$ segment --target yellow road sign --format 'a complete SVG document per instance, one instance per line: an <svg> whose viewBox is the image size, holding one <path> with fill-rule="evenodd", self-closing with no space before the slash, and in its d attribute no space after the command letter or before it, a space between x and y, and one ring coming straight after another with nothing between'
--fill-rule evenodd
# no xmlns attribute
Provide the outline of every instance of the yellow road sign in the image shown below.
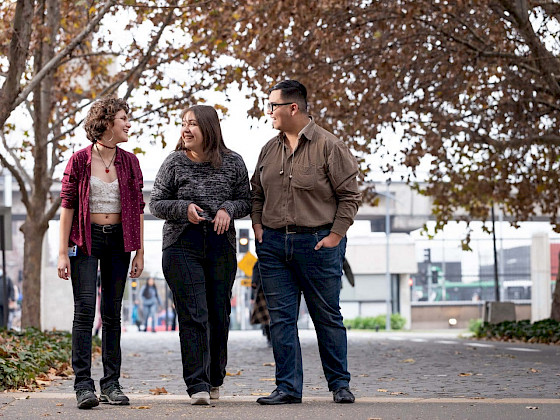
<svg viewBox="0 0 560 420"><path fill-rule="evenodd" d="M241 286L247 287L251 287L251 279L247 278L241 278L240 281Z"/></svg>
<svg viewBox="0 0 560 420"><path fill-rule="evenodd" d="M253 267L257 260L257 257L255 256L249 251L250 252L247 252L243 258L239 261L238 266L247 276L252 276L253 268Z"/></svg>

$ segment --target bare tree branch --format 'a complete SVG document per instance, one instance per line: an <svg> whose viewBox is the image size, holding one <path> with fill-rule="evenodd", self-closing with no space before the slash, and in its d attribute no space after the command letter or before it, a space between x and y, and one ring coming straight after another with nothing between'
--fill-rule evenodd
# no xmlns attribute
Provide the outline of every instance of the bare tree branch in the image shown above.
<svg viewBox="0 0 560 420"><path fill-rule="evenodd" d="M153 38L149 47L143 58L137 66L133 68L129 74L127 79L128 83L128 88L126 93L123 97L124 100L127 100L130 96L133 90L136 86L138 81L137 75L142 74L145 68L151 57L153 52L158 44L164 31L173 20L174 18L174 9L170 9L168 12L157 33ZM176 1L171 2L176 4Z"/></svg>
<svg viewBox="0 0 560 420"><path fill-rule="evenodd" d="M23 90L19 94L11 107L16 108L21 102L25 100L47 74L50 72L68 55L95 29L101 20L110 9L116 4L116 0L107 0L104 6L100 9L95 18L91 20L88 24L72 41L47 63L40 70Z"/></svg>

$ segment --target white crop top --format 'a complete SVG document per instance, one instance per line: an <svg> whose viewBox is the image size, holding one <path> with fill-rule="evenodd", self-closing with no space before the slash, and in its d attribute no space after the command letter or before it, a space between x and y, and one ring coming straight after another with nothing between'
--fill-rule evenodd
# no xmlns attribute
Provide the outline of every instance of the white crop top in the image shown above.
<svg viewBox="0 0 560 420"><path fill-rule="evenodd" d="M117 179L110 183L105 182L95 176L91 176L90 183L90 194L89 199L90 209L90 213L121 213L120 189L119 184Z"/></svg>

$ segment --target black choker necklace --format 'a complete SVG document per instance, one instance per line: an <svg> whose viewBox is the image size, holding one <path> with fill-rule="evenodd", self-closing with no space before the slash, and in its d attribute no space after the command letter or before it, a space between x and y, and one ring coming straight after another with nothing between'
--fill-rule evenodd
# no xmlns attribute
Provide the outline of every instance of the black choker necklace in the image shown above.
<svg viewBox="0 0 560 420"><path fill-rule="evenodd" d="M116 147L117 146L111 147L107 146L102 143L99 141L96 142L96 143L106 148L111 149L115 149Z"/></svg>

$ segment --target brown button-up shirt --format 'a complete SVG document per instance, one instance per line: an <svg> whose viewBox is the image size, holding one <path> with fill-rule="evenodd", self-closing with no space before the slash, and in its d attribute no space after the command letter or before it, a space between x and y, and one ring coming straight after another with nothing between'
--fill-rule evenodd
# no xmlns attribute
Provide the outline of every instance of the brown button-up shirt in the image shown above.
<svg viewBox="0 0 560 420"><path fill-rule="evenodd" d="M345 144L331 133L319 126L312 119L299 134L298 145L292 155L285 143L285 134L281 133L269 141L262 149L251 181L252 189L252 224L260 224L272 228L281 228L288 225L295 225L305 227L315 227L332 223L331 231L343 236L352 224L361 200L357 182L358 163Z"/></svg>

